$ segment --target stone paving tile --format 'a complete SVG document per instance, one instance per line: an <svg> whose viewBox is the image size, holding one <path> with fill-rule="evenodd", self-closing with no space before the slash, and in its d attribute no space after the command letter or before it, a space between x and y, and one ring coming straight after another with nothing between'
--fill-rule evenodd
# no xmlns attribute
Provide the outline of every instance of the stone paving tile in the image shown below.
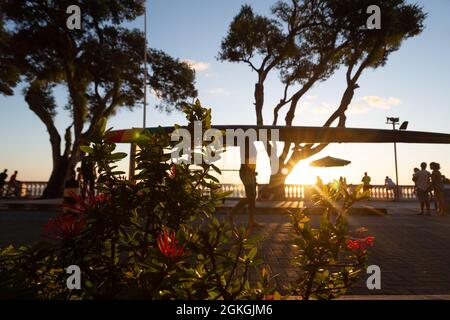
<svg viewBox="0 0 450 320"><path fill-rule="evenodd" d="M443 295L450 294L450 272L446 271L450 262L450 217L423 217L414 215L417 211L412 209L408 215L402 212L384 217L376 216L357 216L349 217L350 226L356 228L363 225L369 229L369 234L375 236L376 240L369 259L369 264L375 264L381 267L381 274L382 290L368 290L365 284L368 275L363 275L359 283L349 291L349 294L378 294L382 295L397 294L426 294ZM265 226L259 231L265 236L260 245L260 255L270 267L272 272L278 275L275 279L278 290L281 290L296 278L296 269L289 263L294 253L291 243L292 236L288 218L285 216L265 215L257 218Z"/></svg>

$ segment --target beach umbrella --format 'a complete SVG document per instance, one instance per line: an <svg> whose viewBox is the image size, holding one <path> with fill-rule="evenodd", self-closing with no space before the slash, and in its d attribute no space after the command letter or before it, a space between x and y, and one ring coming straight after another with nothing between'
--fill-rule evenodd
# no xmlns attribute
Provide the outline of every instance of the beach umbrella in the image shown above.
<svg viewBox="0 0 450 320"><path fill-rule="evenodd" d="M340 167L345 166L351 163L351 161L337 158L328 156L311 162L309 165L315 167L324 167L328 168L333 167ZM330 172L328 169L328 179L330 182Z"/></svg>
<svg viewBox="0 0 450 320"><path fill-rule="evenodd" d="M328 156L311 162L309 166L318 167L338 167L345 166L351 163L351 161Z"/></svg>

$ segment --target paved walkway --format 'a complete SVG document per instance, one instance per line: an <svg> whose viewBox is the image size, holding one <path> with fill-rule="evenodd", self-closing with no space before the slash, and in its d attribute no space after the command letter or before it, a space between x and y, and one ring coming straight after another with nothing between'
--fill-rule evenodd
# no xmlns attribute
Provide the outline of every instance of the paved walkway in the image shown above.
<svg viewBox="0 0 450 320"><path fill-rule="evenodd" d="M441 217L433 216L417 216L418 211L411 208L407 211L399 210L384 216L349 216L350 226L356 228L365 225L369 230L368 234L375 236L376 240L369 259L369 265L374 264L380 266L382 290L368 290L365 284L367 276L363 274L363 280L349 293L364 295L368 294L395 295L399 294L406 295L414 294L427 295L450 295L450 273L448 267L450 263L450 216ZM295 268L291 266L290 261L294 254L291 244L292 235L289 220L286 216L264 215L257 218L263 225L262 231L264 238L260 246L259 256L263 258L270 267L273 274L279 274L275 279L278 289L283 290L297 275ZM313 222L318 222L319 216L312 216ZM246 217L240 215L239 219L244 222Z"/></svg>
<svg viewBox="0 0 450 320"><path fill-rule="evenodd" d="M450 216L441 217L433 216L418 216L417 204L413 202L405 203L370 202L357 204L360 206L374 206L387 209L388 215L380 215L374 214L349 216L350 225L354 227L365 226L376 239L370 258L369 264L377 264L381 269L382 290L369 291L365 286L366 275L357 287L353 288L350 293L360 295L374 294L383 295L450 295L450 273L448 267L450 263ZM278 289L282 291L285 286L296 277L296 270L291 266L290 261L294 253L291 246L292 234L288 216L281 214L259 214L256 219L263 224L261 231L265 239L260 243L259 254L269 266L273 274L279 274L275 279ZM39 239L41 227L49 218L56 215L56 211L8 211L2 210L0 214L0 247L12 243L16 244L31 242ZM242 214L236 217L237 222L245 222L246 216ZM314 215L312 220L317 222L318 216Z"/></svg>

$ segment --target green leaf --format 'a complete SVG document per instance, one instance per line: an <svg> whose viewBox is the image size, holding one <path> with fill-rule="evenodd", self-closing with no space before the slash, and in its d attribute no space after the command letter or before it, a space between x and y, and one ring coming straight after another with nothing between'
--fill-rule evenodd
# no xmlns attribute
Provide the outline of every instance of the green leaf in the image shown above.
<svg viewBox="0 0 450 320"><path fill-rule="evenodd" d="M212 164L211 165L212 169L219 174L221 174L221 172L220 167L219 169L216 165Z"/></svg>
<svg viewBox="0 0 450 320"><path fill-rule="evenodd" d="M257 253L257 247L253 247L248 254L248 256L249 260L253 260Z"/></svg>
<svg viewBox="0 0 450 320"><path fill-rule="evenodd" d="M87 146L80 146L80 150L88 154L90 154L94 152L94 151L91 147Z"/></svg>
<svg viewBox="0 0 450 320"><path fill-rule="evenodd" d="M111 154L110 158L113 160L119 160L123 159L127 157L127 153L123 152L116 152L118 153Z"/></svg>
<svg viewBox="0 0 450 320"><path fill-rule="evenodd" d="M99 120L98 125L98 132L101 136L105 133L107 122L107 121L106 117L103 117Z"/></svg>

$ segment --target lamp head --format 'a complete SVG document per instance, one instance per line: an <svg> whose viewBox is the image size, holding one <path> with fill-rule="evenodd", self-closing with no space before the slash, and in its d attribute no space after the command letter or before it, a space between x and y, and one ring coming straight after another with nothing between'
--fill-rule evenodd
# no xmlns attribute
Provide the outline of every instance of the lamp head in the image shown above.
<svg viewBox="0 0 450 320"><path fill-rule="evenodd" d="M408 121L404 121L399 128L399 130L406 130L408 126L409 122Z"/></svg>
<svg viewBox="0 0 450 320"><path fill-rule="evenodd" d="M398 123L400 120L398 117L387 117L387 123Z"/></svg>

